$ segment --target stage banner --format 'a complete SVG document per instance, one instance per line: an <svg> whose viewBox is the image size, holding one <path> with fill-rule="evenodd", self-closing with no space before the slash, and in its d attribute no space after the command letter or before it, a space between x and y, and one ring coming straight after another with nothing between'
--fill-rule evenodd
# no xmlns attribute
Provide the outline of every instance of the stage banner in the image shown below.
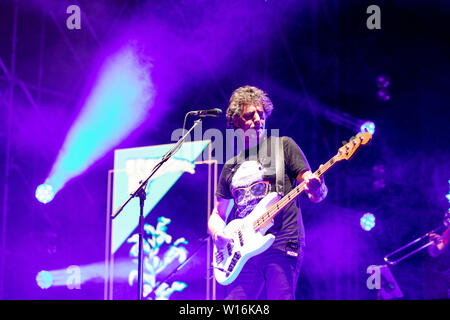
<svg viewBox="0 0 450 320"><path fill-rule="evenodd" d="M208 299L211 295L208 266L210 243L207 233L207 218L214 199L214 189L217 177L217 161L210 160L211 148L210 141L195 141L184 143L174 156L165 163L148 182L146 189L146 198L144 208L144 299L158 300L179 299ZM105 299L137 299L138 224L139 220L139 198L132 199L123 210L114 219L110 218L147 177L154 167L174 144L114 150L114 170L110 171L108 187L108 200L106 240L106 258L107 280L105 284Z"/></svg>

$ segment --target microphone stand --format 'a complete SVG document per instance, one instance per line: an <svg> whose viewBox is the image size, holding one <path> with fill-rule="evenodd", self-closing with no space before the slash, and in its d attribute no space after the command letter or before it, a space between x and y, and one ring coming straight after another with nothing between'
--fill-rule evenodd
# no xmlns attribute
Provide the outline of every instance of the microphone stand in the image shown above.
<svg viewBox="0 0 450 320"><path fill-rule="evenodd" d="M138 300L143 300L143 245L144 223L144 203L146 199L146 194L145 190L147 184L150 179L160 167L174 155L180 148L186 138L195 127L200 124L202 120L201 117L197 120L196 120L190 130L182 137L178 141L161 159L161 160L152 170L148 177L144 181L140 181L140 185L135 192L131 194L127 201L113 214L112 219L115 219L129 202L135 197L139 197L140 203L140 210L138 231L139 233L139 238L138 245L139 243L138 264Z"/></svg>

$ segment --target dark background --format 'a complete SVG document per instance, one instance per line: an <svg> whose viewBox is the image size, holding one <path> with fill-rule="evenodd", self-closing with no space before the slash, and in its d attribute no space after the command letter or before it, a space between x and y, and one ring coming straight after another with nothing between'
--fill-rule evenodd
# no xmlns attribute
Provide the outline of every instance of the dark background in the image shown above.
<svg viewBox="0 0 450 320"><path fill-rule="evenodd" d="M305 153L313 169L334 155L342 144L357 132L362 121L371 120L377 125L373 141L348 162L339 163L325 177L329 190L328 198L317 206L301 196L307 243L305 261L297 290L297 299L376 299L376 292L366 289L367 266L383 263L383 256L440 225L449 204L445 196L449 191L449 132L450 72L449 32L450 5L444 1L270 1L105 1L5 1L0 2L0 192L2 215L2 229L0 297L4 299L103 299L103 284L87 284L77 292L61 288L40 289L35 282L36 272L104 261L107 171L113 167L113 149L85 172L68 183L51 203L44 205L35 200L35 188L46 178L70 128L80 111L80 97L89 88L102 60L128 37L139 39L143 52L154 59L152 76L157 94L153 110L146 121L115 148L125 148L169 143L172 130L181 127L186 111L219 107L225 111L229 97L234 89L245 84L255 85L268 92L276 108L267 124L294 139ZM446 298L443 272L449 256L433 259L424 250L391 269L407 299ZM77 3L83 12L82 29L70 31L65 27L66 7ZM381 30L370 30L366 27L367 7L372 4L381 7ZM390 101L379 101L376 79L379 74L390 77ZM375 213L377 225L370 233L360 229L359 218L366 212ZM206 120L202 129L215 128L225 131L225 118ZM193 201L199 212L204 212L204 202ZM384 181L382 189L374 183L380 179Z"/></svg>

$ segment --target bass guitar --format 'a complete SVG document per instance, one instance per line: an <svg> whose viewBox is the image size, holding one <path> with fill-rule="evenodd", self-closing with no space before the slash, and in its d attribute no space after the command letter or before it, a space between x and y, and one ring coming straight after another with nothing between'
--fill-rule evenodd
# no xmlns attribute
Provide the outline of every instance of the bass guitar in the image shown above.
<svg viewBox="0 0 450 320"><path fill-rule="evenodd" d="M231 239L223 249L218 249L214 244L213 255L213 261L214 275L217 282L223 285L228 285L234 281L242 269L245 264L250 258L263 252L271 246L275 239L274 235L266 233L273 224L273 220L278 213L305 190L305 183L303 182L294 188L286 195L282 198L278 193L274 192L267 194L247 216L241 219L236 219L232 221L225 227L224 231ZM316 171L313 173L318 177L322 176L328 169L341 160L349 160L360 146L366 144L371 140L372 136L369 132L361 132L340 148L337 154Z"/></svg>

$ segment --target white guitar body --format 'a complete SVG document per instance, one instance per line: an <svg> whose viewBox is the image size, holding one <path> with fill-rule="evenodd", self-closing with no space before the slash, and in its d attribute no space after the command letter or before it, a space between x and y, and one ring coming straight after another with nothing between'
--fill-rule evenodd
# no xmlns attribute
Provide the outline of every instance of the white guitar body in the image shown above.
<svg viewBox="0 0 450 320"><path fill-rule="evenodd" d="M227 285L234 281L242 269L244 265L250 258L263 252L269 248L275 240L275 236L271 234L265 235L267 231L273 224L273 220L264 227L256 231L254 229L253 224L260 216L264 214L271 205L279 200L280 197L275 191L266 195L257 205L249 215L242 219L237 219L233 220L225 227L224 232L232 239L223 250L218 250L214 244L213 266L215 278L217 282L223 285Z"/></svg>

